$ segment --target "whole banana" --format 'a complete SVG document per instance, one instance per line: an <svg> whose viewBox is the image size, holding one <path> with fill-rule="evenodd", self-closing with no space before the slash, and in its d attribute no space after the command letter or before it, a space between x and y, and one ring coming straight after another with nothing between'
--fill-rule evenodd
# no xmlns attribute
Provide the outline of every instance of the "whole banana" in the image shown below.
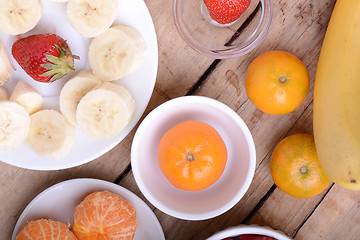
<svg viewBox="0 0 360 240"><path fill-rule="evenodd" d="M325 172L332 181L341 186L349 189L360 190L360 88L360 0L338 0L335 5L322 47L315 80L313 118L314 116L314 134L316 147L320 162Z"/></svg>

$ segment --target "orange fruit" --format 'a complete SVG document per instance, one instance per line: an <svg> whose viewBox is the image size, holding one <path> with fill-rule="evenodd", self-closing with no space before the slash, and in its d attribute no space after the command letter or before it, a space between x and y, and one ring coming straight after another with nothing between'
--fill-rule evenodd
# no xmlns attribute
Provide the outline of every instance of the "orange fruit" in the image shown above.
<svg viewBox="0 0 360 240"><path fill-rule="evenodd" d="M59 239L66 240L77 240L73 233L69 230L68 226L63 223L51 220L45 219L38 219L40 220L30 221L17 235L15 240L30 240L34 239L55 240Z"/></svg>
<svg viewBox="0 0 360 240"><path fill-rule="evenodd" d="M158 161L161 171L171 184L180 189L191 191L198 191L206 188L210 186L218 180L224 171L227 159L227 152L226 147L219 133L212 127L205 123L197 121L187 121L178 124L173 127L163 135L158 148Z"/></svg>
<svg viewBox="0 0 360 240"><path fill-rule="evenodd" d="M284 51L270 51L258 56L250 65L247 71L245 81L245 86L248 97L255 106L266 113L279 115L290 113L300 106L304 100L309 90L310 85L308 72L304 64L296 56Z"/></svg>
<svg viewBox="0 0 360 240"><path fill-rule="evenodd" d="M89 195L75 208L73 229L76 236L80 240L95 240L93 239L102 240L130 240L134 238L136 229L138 225L136 217L136 211L130 203L118 195L107 191L102 191L100 192L95 192Z"/></svg>
<svg viewBox="0 0 360 240"><path fill-rule="evenodd" d="M309 134L303 134L299 133L287 137L278 143L270 159L270 169L273 180L279 189L288 194L294 197L301 198L309 198L318 195L329 185L330 181L321 167L316 151L314 139L313 135Z"/></svg>

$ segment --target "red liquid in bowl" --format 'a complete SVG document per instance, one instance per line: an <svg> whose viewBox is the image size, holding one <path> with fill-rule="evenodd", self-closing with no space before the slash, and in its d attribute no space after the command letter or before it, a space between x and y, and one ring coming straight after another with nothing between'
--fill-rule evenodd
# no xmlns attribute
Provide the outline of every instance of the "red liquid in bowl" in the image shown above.
<svg viewBox="0 0 360 240"><path fill-rule="evenodd" d="M245 234L238 236L234 237L230 237L222 240L276 240L275 238L267 236L262 235L250 234Z"/></svg>

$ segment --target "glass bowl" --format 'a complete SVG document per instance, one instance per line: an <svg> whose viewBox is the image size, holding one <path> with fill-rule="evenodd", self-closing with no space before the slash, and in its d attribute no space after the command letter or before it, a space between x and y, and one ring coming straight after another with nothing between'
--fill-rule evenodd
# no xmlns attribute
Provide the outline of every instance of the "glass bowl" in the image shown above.
<svg viewBox="0 0 360 240"><path fill-rule="evenodd" d="M205 55L213 58L222 59L235 57L243 55L253 50L265 37L269 29L272 18L272 9L271 0L252 0L247 10L243 13L239 19L232 23L221 25L210 18L208 11L202 0L174 0L173 9L173 14L176 28L187 44L197 51Z"/></svg>

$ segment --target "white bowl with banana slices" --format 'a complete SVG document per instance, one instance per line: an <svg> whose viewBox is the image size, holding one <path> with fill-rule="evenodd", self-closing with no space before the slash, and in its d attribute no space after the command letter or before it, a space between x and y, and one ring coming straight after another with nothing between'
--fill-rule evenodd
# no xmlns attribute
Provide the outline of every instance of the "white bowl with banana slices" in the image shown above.
<svg viewBox="0 0 360 240"><path fill-rule="evenodd" d="M0 20L10 18L10 13L19 6L31 9L15 16L21 20L5 27L0 26L0 41L4 46L0 45L0 69L0 161L19 167L37 170L55 170L73 167L86 163L102 155L120 143L136 125L148 104L155 84L158 65L158 50L155 29L149 12L143 0L71 0L67 1L43 0L0 0ZM75 71L52 83L37 82L25 73L12 56L11 49L19 33L22 37L52 32L66 40L73 54L79 56L81 60L75 60ZM2 56L5 48L9 58ZM23 20L27 20L26 25Z"/></svg>

